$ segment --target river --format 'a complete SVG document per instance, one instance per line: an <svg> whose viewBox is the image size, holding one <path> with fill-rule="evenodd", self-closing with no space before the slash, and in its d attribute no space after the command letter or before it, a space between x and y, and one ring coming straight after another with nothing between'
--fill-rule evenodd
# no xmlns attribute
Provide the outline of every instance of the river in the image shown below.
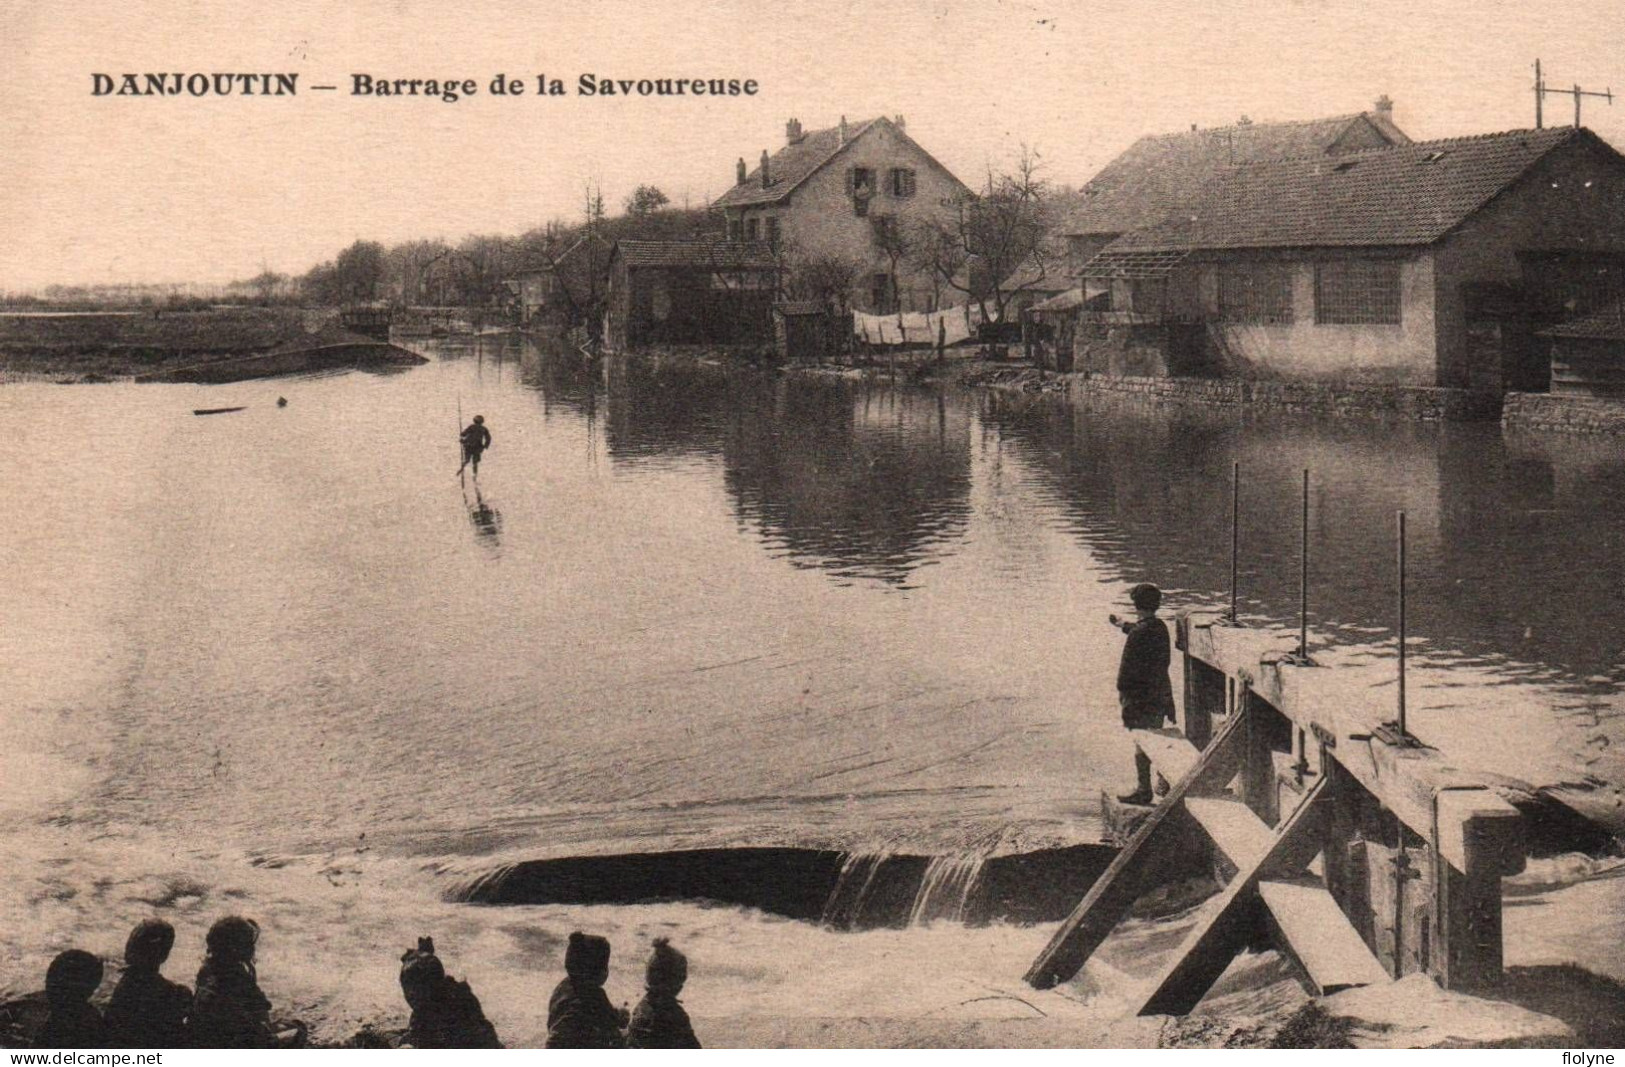
<svg viewBox="0 0 1625 1067"><path fill-rule="evenodd" d="M1099 791L1127 787L1132 773L1116 718L1113 672L1122 637L1104 622L1136 580L1158 581L1172 611L1227 601L1231 462L1242 466L1241 614L1256 625L1297 625L1299 469L1312 469L1311 644L1319 656L1378 666L1392 658L1394 511L1409 515L1413 729L1475 767L1567 790L1600 814L1620 806L1625 627L1615 610L1625 569L1625 453L1607 441L1503 434L1495 425L1416 426L1065 406L1044 398L582 359L524 340L424 344L432 364L392 374L337 374L224 386L0 384L0 544L5 545L0 851L17 872L0 916L26 969L71 939L117 957L127 923L155 906L173 911L186 948L222 909L256 912L283 947L266 983L337 1026L392 1009L390 962L368 977L335 977L332 953L405 949L431 923L457 974L471 954L507 961L475 987L516 1005L556 966L559 935L448 902L457 886L519 859L746 845L981 855L1096 840ZM715 913L663 918L735 947L734 998L759 960ZM494 435L477 480L457 477L456 428L479 412ZM819 957L830 934L756 917L740 924ZM994 953L1016 976L1047 931L1013 928ZM660 925L587 910L634 938ZM762 1012L791 1011L788 979L762 998ZM852 959L891 952L891 941L847 941ZM851 980L852 1009L877 1003L868 982ZM730 1015L698 988L690 1010ZM935 929L945 959L967 948ZM246 411L195 418L193 408L239 406Z"/></svg>

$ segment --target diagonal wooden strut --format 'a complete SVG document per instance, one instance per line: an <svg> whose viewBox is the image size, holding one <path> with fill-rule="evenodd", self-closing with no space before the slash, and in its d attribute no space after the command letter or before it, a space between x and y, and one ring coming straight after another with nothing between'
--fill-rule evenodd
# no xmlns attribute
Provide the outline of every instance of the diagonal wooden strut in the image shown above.
<svg viewBox="0 0 1625 1067"><path fill-rule="evenodd" d="M1024 977L1035 988L1046 989L1073 977L1114 928L1125 917L1155 873L1160 859L1182 836L1189 823L1183 802L1186 796L1221 790L1239 770L1242 758L1243 721L1249 717L1248 701L1242 701L1197 761L1139 827L1128 842L1059 929Z"/></svg>
<svg viewBox="0 0 1625 1067"><path fill-rule="evenodd" d="M1186 1014L1194 1007L1256 930L1262 902L1257 891L1260 881L1268 877L1289 877L1300 872L1320 851L1322 840L1319 827L1321 799L1327 792L1325 776L1311 786L1296 809L1279 826L1272 840L1235 876L1209 907L1215 909L1190 933L1173 960L1159 976L1137 1014Z"/></svg>

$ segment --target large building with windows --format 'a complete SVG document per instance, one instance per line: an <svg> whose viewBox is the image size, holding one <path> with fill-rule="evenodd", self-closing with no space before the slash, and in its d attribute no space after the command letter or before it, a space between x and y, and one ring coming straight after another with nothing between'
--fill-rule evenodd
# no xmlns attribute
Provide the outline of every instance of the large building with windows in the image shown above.
<svg viewBox="0 0 1625 1067"><path fill-rule="evenodd" d="M1625 157L1588 129L1562 128L1518 131L1235 166L1163 221L1113 238L1083 265L1080 319L1073 343L1073 366L1107 374L1338 381L1450 387L1488 393L1549 388L1550 364L1536 330L1625 300Z"/></svg>
<svg viewBox="0 0 1625 1067"><path fill-rule="evenodd" d="M835 267L852 276L848 306L868 312L927 311L963 301L907 253L917 222L929 216L948 217L972 194L967 187L907 134L902 115L848 124L844 116L838 126L805 132L796 118L786 124L786 145L771 155L764 149L754 171L741 158L736 165L735 185L714 204L727 215L729 239L768 242L776 251L792 280L804 266L818 261L826 274Z"/></svg>
<svg viewBox="0 0 1625 1067"><path fill-rule="evenodd" d="M1254 122L1246 118L1228 126L1143 136L1083 186L1081 202L1059 229L1066 238L1070 265L1074 271L1110 242L1129 232L1157 225L1202 196L1207 187L1234 167L1270 160L1336 157L1347 153L1410 144L1410 139L1394 122L1392 100L1384 94L1370 111L1291 122Z"/></svg>

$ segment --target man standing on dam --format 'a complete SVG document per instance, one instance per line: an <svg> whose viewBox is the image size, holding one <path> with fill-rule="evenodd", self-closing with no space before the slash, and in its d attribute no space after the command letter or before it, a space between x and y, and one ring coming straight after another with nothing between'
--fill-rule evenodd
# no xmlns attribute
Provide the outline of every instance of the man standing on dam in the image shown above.
<svg viewBox="0 0 1625 1067"><path fill-rule="evenodd" d="M1171 647L1169 631L1157 614L1161 601L1161 591L1155 584L1139 583L1130 590L1130 598L1136 610L1136 619L1123 620L1113 613L1108 620L1127 635L1120 663L1117 682L1122 720L1126 730L1160 729L1164 722L1175 721L1175 707L1169 674ZM1133 793L1119 795L1118 800L1125 804L1148 805L1154 801L1150 760L1136 744L1135 755L1137 786Z"/></svg>

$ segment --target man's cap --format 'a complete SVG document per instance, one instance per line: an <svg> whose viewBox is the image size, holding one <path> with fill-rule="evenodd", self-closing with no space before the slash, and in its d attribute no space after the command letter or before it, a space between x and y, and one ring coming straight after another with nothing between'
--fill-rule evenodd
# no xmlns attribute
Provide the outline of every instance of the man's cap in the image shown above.
<svg viewBox="0 0 1625 1067"><path fill-rule="evenodd" d="M482 415L475 415L473 418L473 422L477 424L483 424L484 420Z"/></svg>
<svg viewBox="0 0 1625 1067"><path fill-rule="evenodd" d="M1156 585L1149 583L1141 583L1134 586L1130 591L1129 596L1136 609L1154 611L1160 606L1162 595L1160 590Z"/></svg>

